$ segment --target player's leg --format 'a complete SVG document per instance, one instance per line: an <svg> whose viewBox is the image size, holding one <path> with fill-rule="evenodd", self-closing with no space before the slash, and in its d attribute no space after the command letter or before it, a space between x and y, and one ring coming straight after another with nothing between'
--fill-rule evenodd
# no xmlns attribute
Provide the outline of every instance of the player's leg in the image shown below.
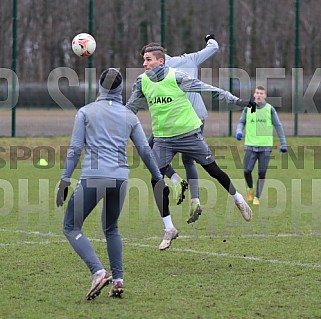
<svg viewBox="0 0 321 319"><path fill-rule="evenodd" d="M87 187L88 180L80 180L78 183L74 192L69 200L64 219L63 232L64 234L75 251L86 264L92 274L92 285L86 297L88 301L98 296L102 288L111 281L111 274L105 270L90 242L82 231L82 227L85 220L100 200L97 196L97 189L94 187Z"/></svg>
<svg viewBox="0 0 321 319"><path fill-rule="evenodd" d="M249 202L253 202L254 196L253 180L252 173L253 170L258 157L257 156L258 153L250 150L245 150L243 166L244 177L247 185L247 201Z"/></svg>
<svg viewBox="0 0 321 319"><path fill-rule="evenodd" d="M169 207L169 189L167 185L162 181L158 181L152 180L152 184L154 195L155 201L159 210L165 229L163 240L158 248L161 250L167 249L170 245L172 240L178 237L178 231L174 226L171 217ZM161 140L156 139L153 149L153 153L156 159L159 168L163 176L169 164L172 160L175 154L175 153L171 147L168 147L167 143Z"/></svg>
<svg viewBox="0 0 321 319"><path fill-rule="evenodd" d="M169 205L169 189L163 180L158 181L152 180L152 184L155 201L159 211L161 215L162 220L164 224L165 231L162 242L159 246L159 249L162 250L169 248L172 240L178 238L178 232L174 225L170 214ZM164 173L165 169L161 169L161 172Z"/></svg>
<svg viewBox="0 0 321 319"><path fill-rule="evenodd" d="M188 185L186 181L180 177L170 164L166 168L164 176L165 175L173 182L174 186L175 193L175 197L177 201L177 205L181 204L185 198L185 192L188 188ZM148 140L149 145L152 150L154 146L154 137L152 133Z"/></svg>
<svg viewBox="0 0 321 319"><path fill-rule="evenodd" d="M218 167L215 161L214 160L211 164L202 165L205 170L209 173L209 175L216 179L229 193L233 198L236 205L240 211L243 217L246 221L250 221L252 218L252 211L240 193L238 193L230 179L230 177L223 171Z"/></svg>
<svg viewBox="0 0 321 319"><path fill-rule="evenodd" d="M242 195L237 192L228 175L219 168L215 162L213 155L209 147L203 137L201 133L198 133L189 135L178 141L177 142L177 148L176 150L187 154L193 158L197 162L202 165L205 170L209 173L209 175L218 180L218 181L232 196L243 217L246 221L250 221L252 218L252 213L251 209L244 200Z"/></svg>
<svg viewBox="0 0 321 319"><path fill-rule="evenodd" d="M191 199L190 213L190 217L187 222L190 223L197 221L202 212L201 205L200 207L199 192L199 187L198 174L194 160L189 156L185 154L182 155L182 160L185 168L186 174L190 189ZM202 135L204 130L205 120L202 120L202 124L200 128Z"/></svg>
<svg viewBox="0 0 321 319"><path fill-rule="evenodd" d="M198 174L194 160L189 156L185 154L182 154L182 159L186 173L187 180L189 185L191 197L191 202L188 223L192 223L198 220L198 219L201 214L202 210L200 204L199 195L199 191Z"/></svg>
<svg viewBox="0 0 321 319"><path fill-rule="evenodd" d="M262 193L264 185L266 173L267 171L270 159L271 152L269 149L268 151L258 152L258 177L256 191L255 196L253 201L253 205L257 205L256 206L260 204L259 199Z"/></svg>
<svg viewBox="0 0 321 319"><path fill-rule="evenodd" d="M188 182L186 181L178 175L171 165L169 164L167 167L166 171L165 169L165 174L172 182L174 186L174 197L177 203L177 205L180 205L183 201L185 198L185 193L189 186L188 187Z"/></svg>
<svg viewBox="0 0 321 319"><path fill-rule="evenodd" d="M196 166L194 161L191 157L186 154L182 154L182 160L186 173L187 180L189 184L191 196L192 200L194 198L199 198L199 191L198 178L198 174Z"/></svg>
<svg viewBox="0 0 321 319"><path fill-rule="evenodd" d="M122 242L118 229L118 219L123 206L126 194L128 181L122 180L117 180L114 185L110 185L106 184L106 194L104 200L102 211L102 226L105 236L107 244L107 251L112 272L112 287L109 293L109 296L118 297L123 293L123 265Z"/></svg>

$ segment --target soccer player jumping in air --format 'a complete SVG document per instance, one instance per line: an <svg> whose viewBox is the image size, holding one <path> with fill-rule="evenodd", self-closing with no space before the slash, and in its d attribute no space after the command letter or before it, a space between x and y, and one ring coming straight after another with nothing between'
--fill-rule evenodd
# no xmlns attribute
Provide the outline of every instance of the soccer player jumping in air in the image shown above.
<svg viewBox="0 0 321 319"><path fill-rule="evenodd" d="M241 194L237 192L228 175L219 168L209 147L201 134L201 121L194 110L192 105L186 96L186 92L211 92L214 99L221 100L240 106L248 106L254 113L256 105L254 102L241 100L229 92L207 84L195 78L190 77L186 72L165 66L165 49L160 46L146 48L144 55L144 64L145 72L137 78L134 84L131 96L128 101L126 106L136 113L142 107L141 100L146 99L151 114L152 126L152 132L154 136L154 144L153 151L162 174L165 173L175 154L179 152L188 155L197 162L228 191L233 198L244 219L249 222L252 218L252 211ZM161 215L165 228L164 238L159 247L162 251L169 247L172 240L178 236L178 232L173 224L169 210L163 210Z"/></svg>
<svg viewBox="0 0 321 319"><path fill-rule="evenodd" d="M197 221L202 211L199 196L198 174L194 159L185 154L182 154L182 161L186 172L186 176L188 183L180 177L170 164L165 173L166 176L171 179L175 187L175 193L177 201L177 205L181 203L185 197L184 192L189 186L191 198L189 217L187 222L190 223ZM201 50L176 56L170 56L165 53L165 64L170 67L180 69L186 72L191 76L197 78L200 65L214 55L218 51L219 47L214 35L215 34L209 34L205 36L206 46ZM209 116L203 100L200 94L195 92L188 92L187 97L190 101L196 113L202 122L201 131L203 133L206 118ZM160 44L152 42L142 48L141 55L144 56L146 48L153 46L160 46ZM152 149L154 142L154 138L152 134L149 139L149 143Z"/></svg>

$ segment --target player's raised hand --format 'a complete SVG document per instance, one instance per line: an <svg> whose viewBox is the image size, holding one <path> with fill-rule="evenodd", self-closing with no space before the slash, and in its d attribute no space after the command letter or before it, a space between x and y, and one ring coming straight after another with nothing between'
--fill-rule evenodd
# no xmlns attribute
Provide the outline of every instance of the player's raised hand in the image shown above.
<svg viewBox="0 0 321 319"><path fill-rule="evenodd" d="M206 43L211 39L215 40L215 38L214 34L209 34L204 37L206 38L204 38Z"/></svg>

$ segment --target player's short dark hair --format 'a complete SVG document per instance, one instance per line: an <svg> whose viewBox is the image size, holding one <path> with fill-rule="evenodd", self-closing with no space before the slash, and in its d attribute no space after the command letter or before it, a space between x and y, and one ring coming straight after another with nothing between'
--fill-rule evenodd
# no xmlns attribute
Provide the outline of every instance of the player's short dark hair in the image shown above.
<svg viewBox="0 0 321 319"><path fill-rule="evenodd" d="M265 87L261 86L257 86L256 89L264 91L266 91Z"/></svg>
<svg viewBox="0 0 321 319"><path fill-rule="evenodd" d="M122 76L120 72L116 69L114 68L110 68L103 71L100 77L100 85L104 88L108 90L112 90L118 87L122 82Z"/></svg>
<svg viewBox="0 0 321 319"><path fill-rule="evenodd" d="M165 58L166 49L159 44L160 43L154 42L150 42L150 43L146 45L142 48L140 53L142 57L147 52L153 52L157 59L162 58L166 59Z"/></svg>

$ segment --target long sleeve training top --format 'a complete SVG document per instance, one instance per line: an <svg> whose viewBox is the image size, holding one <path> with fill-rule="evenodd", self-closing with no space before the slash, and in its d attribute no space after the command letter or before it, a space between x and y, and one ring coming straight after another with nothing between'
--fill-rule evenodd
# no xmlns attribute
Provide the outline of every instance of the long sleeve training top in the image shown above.
<svg viewBox="0 0 321 319"><path fill-rule="evenodd" d="M180 89L185 92L194 92L198 93L205 92L211 92L213 99L217 100L224 101L229 104L241 105L245 101L243 101L229 92L224 90L205 83L198 79L192 77L187 73L179 69L175 69L175 73L176 81ZM144 109L146 105L143 101L144 101L145 97L142 91L142 86L141 81L142 75L137 77L137 78L133 86L132 92L130 97L126 105L130 109L136 114L140 109ZM161 81L166 75L168 73L169 67L165 65L158 65L153 69L146 73L151 80L155 82ZM192 103L192 105L195 110L195 106Z"/></svg>
<svg viewBox="0 0 321 319"><path fill-rule="evenodd" d="M272 123L276 130L278 136L280 140L280 143L282 147L286 147L287 145L283 127L281 122L280 121L276 111L274 107L272 105L271 107L271 117ZM241 116L238 122L236 130L236 134L241 133L243 134L243 130L244 130L246 124L246 120L247 108L244 108L242 112ZM260 150L258 151L271 150L272 148L273 147L266 146L262 146L256 147L258 146L245 145L244 148L246 150ZM263 108L266 104L267 103L262 103L264 104L257 104L257 109Z"/></svg>
<svg viewBox="0 0 321 319"><path fill-rule="evenodd" d="M75 120L69 149L67 155L62 175L62 179L68 181L77 165L84 147L85 150L80 179L95 178L109 178L127 180L129 173L126 150L128 139L132 140L145 164L150 171L154 180L158 181L162 178L155 159L147 142L146 137L140 122L136 115L125 107L122 103L122 85L110 91L105 89L99 84L99 96L94 102L84 106L78 111Z"/></svg>
<svg viewBox="0 0 321 319"><path fill-rule="evenodd" d="M219 47L217 41L213 39L209 39L207 43L206 47L199 51L191 53L174 56L165 55L165 64L169 67L180 69L184 71L189 74L193 78L198 78L198 74L200 65L204 62L210 58L218 51ZM196 113L201 120L205 120L208 116L207 110L203 100L199 93L192 92L188 92L187 96L194 108Z"/></svg>

